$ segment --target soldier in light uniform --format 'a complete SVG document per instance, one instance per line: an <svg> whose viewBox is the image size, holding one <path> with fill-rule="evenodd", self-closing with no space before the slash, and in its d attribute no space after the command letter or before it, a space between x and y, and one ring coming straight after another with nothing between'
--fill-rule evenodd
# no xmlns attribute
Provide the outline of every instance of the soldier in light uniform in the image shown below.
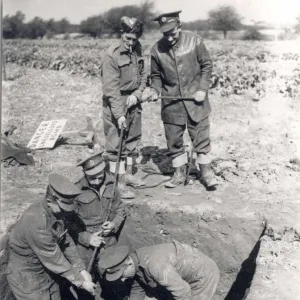
<svg viewBox="0 0 300 300"><path fill-rule="evenodd" d="M45 198L41 201L34 203L24 212L22 216L15 225L9 236L9 259L6 272L9 285L15 297L19 300L57 300L61 299L59 286L51 274L63 277L76 287L83 289L94 295L96 286L92 281L91 275L86 271L86 267L79 255L76 247L72 239L67 232L62 217L65 213L74 210L74 198L80 194L80 190L66 178L58 174L51 174L49 177L49 183Z"/></svg>
<svg viewBox="0 0 300 300"><path fill-rule="evenodd" d="M193 33L185 32L181 31L181 25L179 17L180 10L172 13L163 14L154 19L159 22L160 27L163 37L151 48L151 90L149 96L152 101L156 101L159 95L175 97L172 99L162 99L161 108L161 117L164 124L165 132L167 143L172 159L172 163L176 170L172 180L165 185L168 187L174 187L184 182L188 158L183 146L183 134L187 126L187 128L192 141L194 150L197 154L197 168L201 170L203 184L209 189L213 189L217 184L211 168L211 160L209 153L211 149L210 138L210 129L209 116L211 109L208 98L208 92L212 70L212 61L201 37ZM176 97L194 98L196 100L178 100Z"/></svg>
<svg viewBox="0 0 300 300"><path fill-rule="evenodd" d="M113 186L114 178L105 172L105 162L102 155L104 151L99 151L80 161L77 165L82 167L84 175L75 185L81 190L81 194L75 199L75 206L74 211L80 219L79 221L74 215L69 215L66 222L71 235L77 245L80 256L84 261L87 266L90 262L95 247L102 245L99 255L101 256L102 250L113 245L117 244L119 236L126 218L125 205L120 198L120 194L117 187L115 196L112 200L113 194ZM96 268L93 268L92 274L95 281L99 279ZM100 288L98 284L96 293L100 295ZM83 293L85 300L89 297ZM96 257L95 266L97 265L98 257ZM109 212L110 201L112 201L110 210ZM104 220L108 217L107 221Z"/></svg>
<svg viewBox="0 0 300 300"><path fill-rule="evenodd" d="M129 300L144 300L146 294L155 295L157 299L196 300L211 300L216 290L219 279L219 271L217 266L214 261L195 248L189 245L174 241L170 243L161 244L139 248L134 252L129 254L129 250L127 246L113 247L106 250L100 259L99 265L106 280L111 281L131 279L133 282L129 295Z"/></svg>
<svg viewBox="0 0 300 300"><path fill-rule="evenodd" d="M121 17L121 38L118 44L111 46L104 55L102 61L102 72L101 77L103 93L103 112L104 130L106 138L106 149L108 156L110 167L110 171L114 174L116 170L117 153L120 142L120 130L122 126L126 127L126 130L119 172L119 185L121 197L125 199L134 198L134 193L127 188L126 185L135 186L145 185L146 183L134 175L135 166L133 165L135 156L141 139L141 112L142 108L140 102L143 91L146 86L147 76L144 65L145 63L142 50L142 46L138 40L141 36L143 32L143 24L135 18ZM128 114L125 113L128 108Z"/></svg>

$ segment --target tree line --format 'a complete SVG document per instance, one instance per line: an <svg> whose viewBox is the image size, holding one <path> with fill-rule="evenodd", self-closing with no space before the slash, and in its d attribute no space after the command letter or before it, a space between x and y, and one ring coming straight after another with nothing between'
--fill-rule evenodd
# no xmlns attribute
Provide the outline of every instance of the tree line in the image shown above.
<svg viewBox="0 0 300 300"><path fill-rule="evenodd" d="M120 18L125 15L137 18L144 23L145 31L157 28L157 24L152 20L158 13L154 11L154 2L150 0L146 0L139 5L127 5L119 7L115 7L103 13L89 17L78 24L71 24L68 19L64 18L60 20L54 20L53 18L49 20L45 20L37 16L25 24L25 15L19 11L12 16L6 15L3 19L3 37L8 39L21 38L28 38L32 39L41 38L45 36L49 38L56 34L83 33L95 38L104 36L119 34L120 30ZM208 12L208 20L199 20L183 23L184 29L194 31L201 31L214 30L221 31L226 39L228 31L247 29L250 27L242 24L242 18L232 6L221 6ZM300 15L297 19L298 23L295 28L297 32L300 32ZM256 29L262 29L257 25L251 26Z"/></svg>

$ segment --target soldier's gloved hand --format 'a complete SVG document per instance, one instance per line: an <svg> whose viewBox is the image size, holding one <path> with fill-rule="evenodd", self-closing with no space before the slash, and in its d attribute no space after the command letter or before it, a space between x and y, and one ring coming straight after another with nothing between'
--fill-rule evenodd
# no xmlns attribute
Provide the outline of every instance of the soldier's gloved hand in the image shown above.
<svg viewBox="0 0 300 300"><path fill-rule="evenodd" d="M137 97L134 95L130 95L127 99L126 104L129 109L132 105L133 106L136 105L138 101Z"/></svg>
<svg viewBox="0 0 300 300"><path fill-rule="evenodd" d="M123 128L122 127L126 128L127 127L126 120L125 116L121 116L123 117L118 118L118 121L117 119L119 129Z"/></svg>
<svg viewBox="0 0 300 300"><path fill-rule="evenodd" d="M95 291L96 287L96 283L95 285L92 281L84 281L82 285L82 289L86 290L88 292L94 296L95 296L96 292Z"/></svg>
<svg viewBox="0 0 300 300"><path fill-rule="evenodd" d="M83 270L80 272L84 279L84 281L92 281L92 277L90 273L88 271L84 270Z"/></svg>
<svg viewBox="0 0 300 300"><path fill-rule="evenodd" d="M107 236L108 235L115 229L115 225L114 222L108 221L106 221L106 222L102 224L103 234L103 236Z"/></svg>
<svg viewBox="0 0 300 300"><path fill-rule="evenodd" d="M90 245L94 247L99 247L103 242L104 244L104 238L100 235L104 232L102 230L97 232L96 232L91 235L90 244Z"/></svg>
<svg viewBox="0 0 300 300"><path fill-rule="evenodd" d="M201 102L205 100L206 94L208 92L202 91L198 91L194 94L193 98L194 97L196 102Z"/></svg>
<svg viewBox="0 0 300 300"><path fill-rule="evenodd" d="M156 102L158 99L158 94L154 89L150 89L150 91L148 95L148 99L153 102Z"/></svg>

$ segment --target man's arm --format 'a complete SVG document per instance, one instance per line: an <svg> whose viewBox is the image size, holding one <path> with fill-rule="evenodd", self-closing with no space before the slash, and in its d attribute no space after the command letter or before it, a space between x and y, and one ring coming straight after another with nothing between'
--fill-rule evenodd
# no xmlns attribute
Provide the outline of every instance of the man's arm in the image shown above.
<svg viewBox="0 0 300 300"><path fill-rule="evenodd" d="M113 116L117 119L125 115L124 107L122 107L120 88L120 74L119 69L117 63L114 59L110 54L106 53L103 58L102 69L102 85L103 95L108 98L109 104L110 104Z"/></svg>
<svg viewBox="0 0 300 300"><path fill-rule="evenodd" d="M113 221L115 225L115 232L117 232L118 231L125 220L127 216L125 208L125 204L121 199L119 190L117 188L114 201L116 201L117 204L116 209L116 213L114 218Z"/></svg>
<svg viewBox="0 0 300 300"><path fill-rule="evenodd" d="M46 229L38 229L30 226L26 232L26 236L29 244L33 251L37 256L42 264L48 269L52 272L61 276L65 278L78 287L82 286L84 279L79 270L85 267L82 261L75 262L77 263L73 267L64 255L57 243L55 242L52 234L50 230Z"/></svg>
<svg viewBox="0 0 300 300"><path fill-rule="evenodd" d="M136 279L135 279L131 287L130 293L129 300L144 300L146 295L145 291Z"/></svg>
<svg viewBox="0 0 300 300"><path fill-rule="evenodd" d="M211 58L204 44L203 40L199 38L197 42L196 51L197 49L197 58L200 66L201 72L201 77L200 81L199 90L206 92L208 91L210 84L210 80L212 72L213 66Z"/></svg>
<svg viewBox="0 0 300 300"><path fill-rule="evenodd" d="M66 236L65 243L64 247L63 252L64 255L74 268L76 268L80 273L82 270L86 270L86 268L85 264L79 255L77 248L73 240L69 234L67 232Z"/></svg>
<svg viewBox="0 0 300 300"><path fill-rule="evenodd" d="M137 97L140 101L141 100L143 92L146 87L147 79L147 73L145 68L145 64L144 57L143 58L143 66L140 75L140 83L139 87L135 92L134 90L133 95Z"/></svg>
<svg viewBox="0 0 300 300"><path fill-rule="evenodd" d="M151 88L155 90L158 94L161 92L162 86L161 76L160 67L159 61L158 61L154 51L152 48L151 53Z"/></svg>
<svg viewBox="0 0 300 300"><path fill-rule="evenodd" d="M180 273L179 275L177 271L171 264L167 264L163 262L162 263L159 259L154 261L150 260L148 264L148 270L151 277L160 285L165 288L171 293L175 300L191 300L191 290L189 284L181 278Z"/></svg>

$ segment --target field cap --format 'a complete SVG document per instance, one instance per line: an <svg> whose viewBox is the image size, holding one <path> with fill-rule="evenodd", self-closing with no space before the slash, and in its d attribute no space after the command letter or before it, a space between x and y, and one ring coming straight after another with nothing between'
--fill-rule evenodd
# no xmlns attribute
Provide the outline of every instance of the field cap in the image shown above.
<svg viewBox="0 0 300 300"><path fill-rule="evenodd" d="M81 190L73 183L67 178L59 174L55 173L49 175L49 185L58 197L57 202L57 203L62 209L66 211L70 211L74 210L74 198L80 194L81 194Z"/></svg>
<svg viewBox="0 0 300 300"><path fill-rule="evenodd" d="M139 38L143 33L143 23L137 19L133 17L131 17L123 16L121 19L121 32L126 33L135 33Z"/></svg>
<svg viewBox="0 0 300 300"><path fill-rule="evenodd" d="M86 158L81 160L77 165L78 166L82 166L84 173L89 176L94 176L100 173L104 170L105 166L105 162L102 156L102 155L104 151L98 151L98 152Z"/></svg>
<svg viewBox="0 0 300 300"><path fill-rule="evenodd" d="M114 246L107 248L104 253L100 256L100 259L98 263L98 267L103 270L104 270L104 273L106 280L111 281L115 281L119 279L125 271L126 267L125 261L129 254L129 248L126 246Z"/></svg>
<svg viewBox="0 0 300 300"><path fill-rule="evenodd" d="M167 13L162 14L155 18L154 21L158 21L160 26L160 30L162 33L167 32L175 28L179 21L180 20L179 15L182 11L180 10L178 11Z"/></svg>

